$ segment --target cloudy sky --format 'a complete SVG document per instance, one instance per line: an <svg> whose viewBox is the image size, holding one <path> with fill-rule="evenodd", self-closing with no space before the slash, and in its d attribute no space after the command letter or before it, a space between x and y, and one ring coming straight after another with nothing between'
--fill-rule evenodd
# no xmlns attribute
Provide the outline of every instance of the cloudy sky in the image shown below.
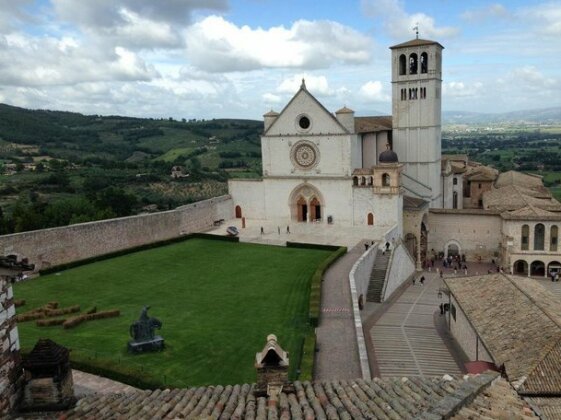
<svg viewBox="0 0 561 420"><path fill-rule="evenodd" d="M421 38L436 40L444 45L443 106L445 110L496 112L556 106L561 106L561 1L546 2L509 0L502 2L442 0L351 0L347 1L279 0L0 0L0 102L23 107L68 110L91 114L186 118L259 118L270 109L280 111L297 89L303 76L310 91L332 112L345 105L354 109L359 116L391 112L390 46L414 38L413 28L418 22Z"/></svg>

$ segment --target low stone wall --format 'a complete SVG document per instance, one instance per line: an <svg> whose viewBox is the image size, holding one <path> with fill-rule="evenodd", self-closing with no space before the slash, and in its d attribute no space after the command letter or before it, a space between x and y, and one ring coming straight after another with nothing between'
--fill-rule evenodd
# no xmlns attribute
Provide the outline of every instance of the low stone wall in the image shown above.
<svg viewBox="0 0 561 420"><path fill-rule="evenodd" d="M404 282L408 280L415 271L415 263L403 243L399 241L394 248L390 259L383 291L382 296L382 302L388 299Z"/></svg>
<svg viewBox="0 0 561 420"><path fill-rule="evenodd" d="M366 380L371 380L371 374L362 323L358 301L361 293L365 303L370 276L375 260L379 244L375 244L366 251L354 264L349 274L349 285L351 294L353 317L361 370L362 378Z"/></svg>
<svg viewBox="0 0 561 420"><path fill-rule="evenodd" d="M36 270L42 269L146 244L173 238L178 236L210 229L215 221L222 219L228 220L235 217L231 197L226 195L180 207L169 211L112 219L28 232L0 236L0 254L6 255L13 254L28 258L30 263L35 264Z"/></svg>

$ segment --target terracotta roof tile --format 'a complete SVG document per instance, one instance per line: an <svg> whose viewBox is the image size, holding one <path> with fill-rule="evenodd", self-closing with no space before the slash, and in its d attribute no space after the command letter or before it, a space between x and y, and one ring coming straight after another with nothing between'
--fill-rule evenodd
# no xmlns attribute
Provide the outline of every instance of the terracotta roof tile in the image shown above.
<svg viewBox="0 0 561 420"><path fill-rule="evenodd" d="M474 397L497 379L497 372L488 372L482 375L459 377L412 378L391 378L367 380L315 382L294 382L294 393L283 392L273 397L254 397L252 385L214 386L185 389L142 391L125 394L91 395L80 399L74 408L64 413L57 413L54 417L64 414L68 419L89 418L115 419L120 418L149 418L153 419L172 418L258 419L276 418L291 419L319 418L340 419L367 418L390 419L432 418L438 415L449 415L472 401Z"/></svg>
<svg viewBox="0 0 561 420"><path fill-rule="evenodd" d="M368 117L355 117L355 133L361 133L376 132L381 131L392 130L392 116L372 116Z"/></svg>
<svg viewBox="0 0 561 420"><path fill-rule="evenodd" d="M543 391L547 390L561 393L561 358L554 359L561 336L561 305L551 293L531 279L500 274L446 279L445 281L461 308L477 332L485 347L490 353L497 367L504 364L509 381L517 384L522 392L526 380L533 377L529 384L533 392L537 392L540 386L544 386ZM539 376L541 371L545 366L558 372L549 376L547 385Z"/></svg>
<svg viewBox="0 0 561 420"><path fill-rule="evenodd" d="M442 45L437 42L429 40L416 38L406 42L402 43L389 47L391 49L420 46L429 45L435 44L441 46L439 47L444 48Z"/></svg>

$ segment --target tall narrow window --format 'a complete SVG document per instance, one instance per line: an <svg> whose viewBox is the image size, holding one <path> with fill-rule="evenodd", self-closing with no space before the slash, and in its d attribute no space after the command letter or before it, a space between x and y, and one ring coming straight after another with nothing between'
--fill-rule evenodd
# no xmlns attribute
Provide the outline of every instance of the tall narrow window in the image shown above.
<svg viewBox="0 0 561 420"><path fill-rule="evenodd" d="M382 176L382 186L386 186L384 187L390 186L390 175L386 173L385 172Z"/></svg>
<svg viewBox="0 0 561 420"><path fill-rule="evenodd" d="M555 224L554 226L551 226L550 233L550 251L557 251L558 247L558 228Z"/></svg>
<svg viewBox="0 0 561 420"><path fill-rule="evenodd" d="M545 228L543 224L540 223L535 226L534 233L534 250L544 250L544 244Z"/></svg>
<svg viewBox="0 0 561 420"><path fill-rule="evenodd" d="M409 74L417 74L418 70L418 57L416 53L412 53L409 57Z"/></svg>
<svg viewBox="0 0 561 420"><path fill-rule="evenodd" d="M457 209L458 207L458 195L456 191L454 191L453 194L453 209Z"/></svg>
<svg viewBox="0 0 561 420"><path fill-rule="evenodd" d="M399 58L399 75L405 75L406 73L406 57L403 53Z"/></svg>
<svg viewBox="0 0 561 420"><path fill-rule="evenodd" d="M529 248L529 227L528 225L524 225L522 226L521 235L521 250L528 250Z"/></svg>
<svg viewBox="0 0 561 420"><path fill-rule="evenodd" d="M428 56L426 52L423 52L420 57L420 61L421 73L427 73L428 69Z"/></svg>

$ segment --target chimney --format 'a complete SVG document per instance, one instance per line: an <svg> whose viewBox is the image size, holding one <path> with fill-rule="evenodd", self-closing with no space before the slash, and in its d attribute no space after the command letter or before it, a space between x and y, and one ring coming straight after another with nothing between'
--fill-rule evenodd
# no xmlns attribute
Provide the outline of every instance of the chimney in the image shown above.
<svg viewBox="0 0 561 420"><path fill-rule="evenodd" d="M255 366L257 371L257 383L255 391L256 395L265 396L279 395L283 388L289 385L288 378L288 372L289 364L288 353L283 350L277 342L277 337L273 334L267 335L267 342L262 351L257 353Z"/></svg>
<svg viewBox="0 0 561 420"><path fill-rule="evenodd" d="M337 111L336 112L336 118L341 125L350 133L355 133L354 111L345 106Z"/></svg>
<svg viewBox="0 0 561 420"><path fill-rule="evenodd" d="M25 380L22 402L20 406L20 411L37 411L60 410L66 409L75 403L72 375L69 360L69 350L49 339L40 339L31 352L23 361Z"/></svg>

